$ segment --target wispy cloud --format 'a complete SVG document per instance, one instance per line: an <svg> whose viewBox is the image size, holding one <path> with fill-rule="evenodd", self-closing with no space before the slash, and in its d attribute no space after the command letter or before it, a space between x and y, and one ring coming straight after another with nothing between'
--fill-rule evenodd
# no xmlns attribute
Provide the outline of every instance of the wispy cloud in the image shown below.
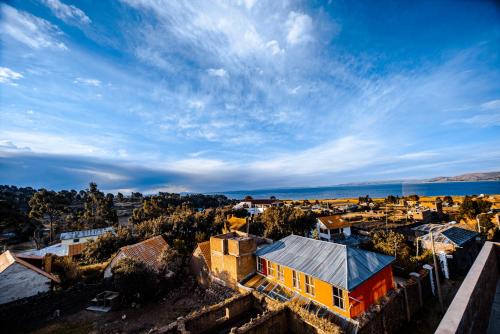
<svg viewBox="0 0 500 334"><path fill-rule="evenodd" d="M49 48L64 50L68 50L64 42L60 41L59 38L62 34L59 28L48 21L25 12L16 9L6 4L1 4L0 8L2 19L0 22L0 34L8 36L34 49Z"/></svg>
<svg viewBox="0 0 500 334"><path fill-rule="evenodd" d="M50 8L54 15L63 21L70 24L81 24L86 25L91 23L91 19L80 9L73 5L67 5L63 3L59 0L41 0L45 5Z"/></svg>
<svg viewBox="0 0 500 334"><path fill-rule="evenodd" d="M4 67L0 67L0 83L3 83L13 85L18 85L15 81L20 79L23 78L23 75L8 68Z"/></svg>
<svg viewBox="0 0 500 334"><path fill-rule="evenodd" d="M96 79L89 78L85 78L77 77L73 82L73 83L80 84L97 87L101 86L101 81Z"/></svg>

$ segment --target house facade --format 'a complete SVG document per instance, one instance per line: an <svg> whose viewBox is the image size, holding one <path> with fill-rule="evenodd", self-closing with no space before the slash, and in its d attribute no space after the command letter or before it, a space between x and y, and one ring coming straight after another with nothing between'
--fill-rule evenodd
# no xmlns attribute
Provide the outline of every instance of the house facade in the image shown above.
<svg viewBox="0 0 500 334"><path fill-rule="evenodd" d="M341 215L330 215L332 216L319 217L317 220L315 228L316 228L318 236L320 240L328 241L332 241L338 238L343 238L351 236L351 223L343 219Z"/></svg>
<svg viewBox="0 0 500 334"><path fill-rule="evenodd" d="M366 310L393 289L394 283L391 264L394 260L393 257L384 255L330 242L321 241L294 235L291 235L255 252L257 274L277 283L289 290L292 294L299 295L322 305L336 313L348 318L355 318Z"/></svg>

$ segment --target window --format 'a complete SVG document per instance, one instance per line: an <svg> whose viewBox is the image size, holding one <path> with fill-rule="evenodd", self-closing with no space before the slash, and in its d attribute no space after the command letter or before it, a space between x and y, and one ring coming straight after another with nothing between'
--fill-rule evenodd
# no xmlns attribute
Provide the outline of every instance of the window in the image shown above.
<svg viewBox="0 0 500 334"><path fill-rule="evenodd" d="M269 261L267 262L268 270L268 275L271 276L275 276L275 271L271 261Z"/></svg>
<svg viewBox="0 0 500 334"><path fill-rule="evenodd" d="M77 239L73 239L74 244L75 243L79 242L79 238L75 238Z"/></svg>
<svg viewBox="0 0 500 334"><path fill-rule="evenodd" d="M307 293L313 296L315 295L315 290L314 281L312 277L307 275L305 275L305 289L306 293Z"/></svg>
<svg viewBox="0 0 500 334"><path fill-rule="evenodd" d="M300 280L299 275L294 269L292 272L292 284L294 288L299 289L300 289Z"/></svg>
<svg viewBox="0 0 500 334"><path fill-rule="evenodd" d="M342 289L336 288L338 287L333 287L333 297L334 305L339 308L344 309L344 304L343 293Z"/></svg>
<svg viewBox="0 0 500 334"><path fill-rule="evenodd" d="M283 268L281 265L277 265L277 276L278 280L283 281L284 281L284 277Z"/></svg>
<svg viewBox="0 0 500 334"><path fill-rule="evenodd" d="M257 270L259 273L263 273L263 261L265 260L261 259L263 258L257 257Z"/></svg>

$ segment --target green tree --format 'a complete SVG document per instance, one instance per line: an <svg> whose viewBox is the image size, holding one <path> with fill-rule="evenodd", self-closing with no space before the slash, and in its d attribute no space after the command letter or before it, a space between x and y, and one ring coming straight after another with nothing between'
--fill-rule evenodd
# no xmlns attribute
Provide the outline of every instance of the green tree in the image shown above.
<svg viewBox="0 0 500 334"><path fill-rule="evenodd" d="M287 206L283 207L273 207L269 208L262 213L259 218L264 227L264 236L275 240L280 239L291 234L303 235L306 236L315 224L315 216L309 211L306 212L298 208L294 208Z"/></svg>
<svg viewBox="0 0 500 334"><path fill-rule="evenodd" d="M158 287L158 275L142 262L128 258L123 258L116 263L112 268L114 285L126 301L137 301L141 302L150 300L154 297Z"/></svg>
<svg viewBox="0 0 500 334"><path fill-rule="evenodd" d="M462 217L466 217L470 219L475 219L477 215L482 213L486 213L491 209L492 203L488 201L478 198L473 198L469 196L465 196L465 197L459 208L459 213Z"/></svg>
<svg viewBox="0 0 500 334"><path fill-rule="evenodd" d="M112 255L118 251L121 247L135 243L137 240L127 228L118 228L115 234L108 232L103 234L94 241L89 241L82 253L82 257L83 261L89 264L104 262L111 258Z"/></svg>
<svg viewBox="0 0 500 334"><path fill-rule="evenodd" d="M29 216L31 218L36 219L42 223L42 224L48 221L50 225L50 241L54 240L54 225L58 226L62 221L68 206L66 199L54 191L49 191L45 189L41 189L35 193L29 202L30 209Z"/></svg>
<svg viewBox="0 0 500 334"><path fill-rule="evenodd" d="M96 183L91 182L87 191L84 207L84 212L83 216L87 221L90 226L94 228L103 227L113 223L117 223L118 220L116 211L114 208L113 199L114 195L110 194L105 196L103 192L99 191Z"/></svg>
<svg viewBox="0 0 500 334"><path fill-rule="evenodd" d="M159 257L160 271L159 270L160 275L165 276L172 272L176 276L182 267L183 259L180 255L178 251L172 247L167 246L162 252Z"/></svg>

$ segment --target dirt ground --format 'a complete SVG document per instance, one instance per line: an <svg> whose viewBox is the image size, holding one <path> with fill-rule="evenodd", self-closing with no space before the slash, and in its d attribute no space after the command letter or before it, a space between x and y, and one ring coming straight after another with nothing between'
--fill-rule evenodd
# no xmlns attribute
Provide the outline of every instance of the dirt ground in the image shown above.
<svg viewBox="0 0 500 334"><path fill-rule="evenodd" d="M166 325L174 321L179 317L187 314L204 306L212 305L220 302L232 294L228 290L216 288L211 288L207 290L199 288L192 282L185 282L183 285L171 292L160 301L134 307L123 307L119 310L106 313L101 313L82 310L71 315L61 317L44 324L37 329L31 332L35 334L59 334L74 333L78 334L83 333L107 334L114 333L148 333L152 328Z"/></svg>

